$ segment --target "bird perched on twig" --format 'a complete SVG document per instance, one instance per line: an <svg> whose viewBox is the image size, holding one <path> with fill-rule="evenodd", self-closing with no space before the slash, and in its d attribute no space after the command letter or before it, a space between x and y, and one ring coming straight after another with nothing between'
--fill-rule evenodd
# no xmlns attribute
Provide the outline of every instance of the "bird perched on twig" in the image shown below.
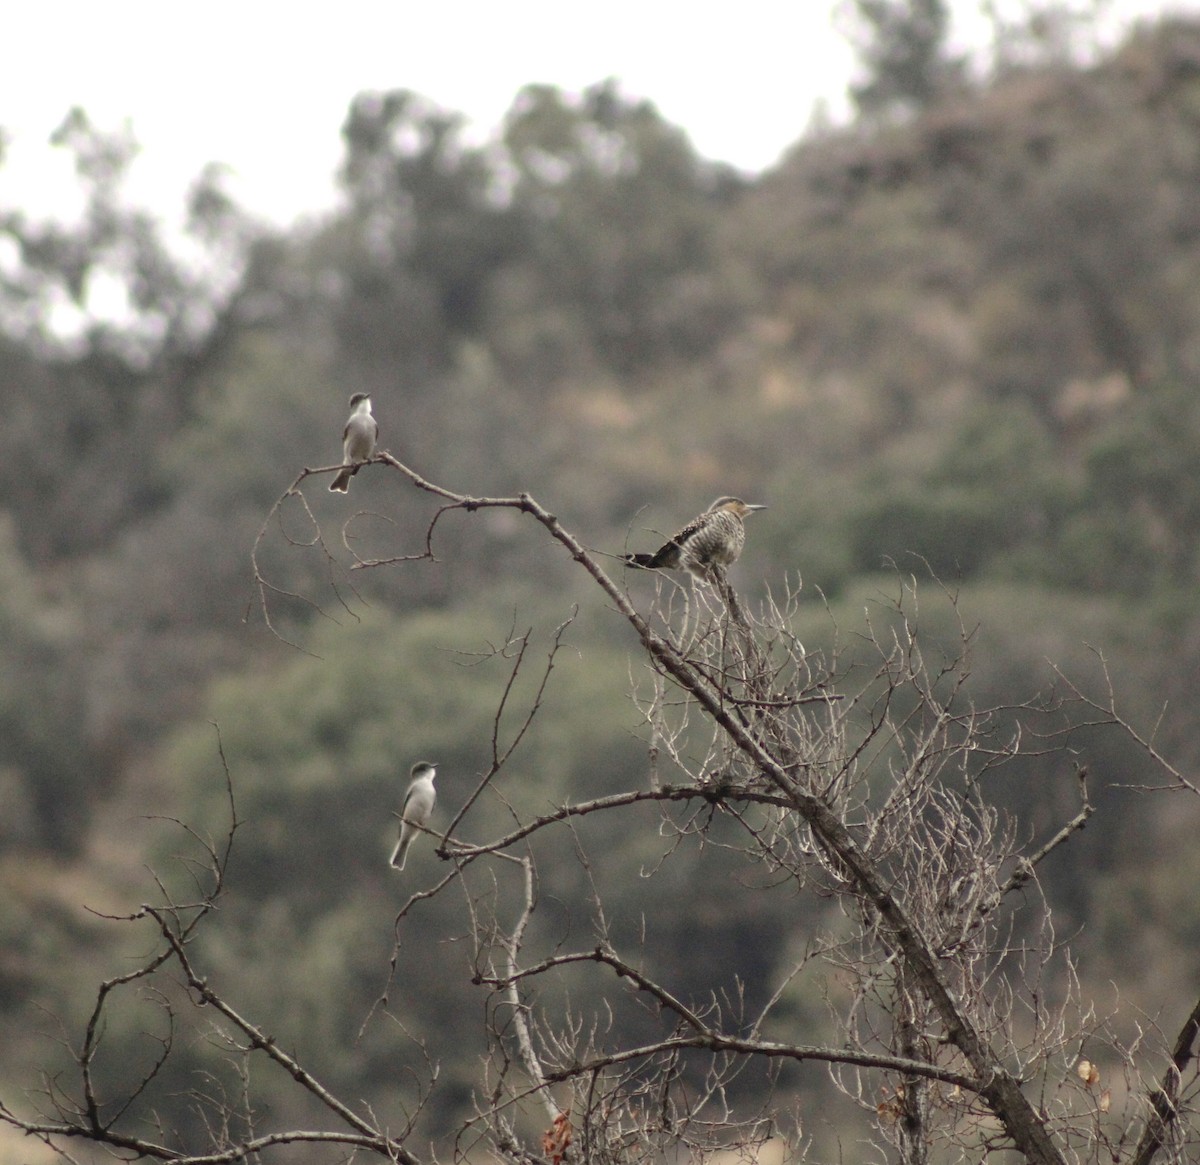
<svg viewBox="0 0 1200 1165"><path fill-rule="evenodd" d="M411 779L402 808L399 838L390 859L390 864L398 870L403 870L408 849L414 837L427 826L436 802L436 791L434 785L436 767L428 762L419 762L411 768Z"/></svg>
<svg viewBox="0 0 1200 1165"><path fill-rule="evenodd" d="M736 561L743 549L745 537L744 519L754 512L768 508L764 505L749 504L737 497L723 496L716 499L706 511L693 519L653 554L628 554L626 560L629 565L645 569L685 569L703 579L709 579L714 568L724 568Z"/></svg>
<svg viewBox="0 0 1200 1165"><path fill-rule="evenodd" d="M347 493L351 477L356 474L362 463L373 457L378 434L378 424L372 415L370 397L365 393L354 393L350 399L351 412L343 433L343 467L329 485L329 491Z"/></svg>

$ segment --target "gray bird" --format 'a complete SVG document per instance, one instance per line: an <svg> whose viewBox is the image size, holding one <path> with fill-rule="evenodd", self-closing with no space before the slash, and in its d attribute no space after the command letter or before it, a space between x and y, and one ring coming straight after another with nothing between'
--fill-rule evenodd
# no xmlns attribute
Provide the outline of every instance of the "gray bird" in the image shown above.
<svg viewBox="0 0 1200 1165"><path fill-rule="evenodd" d="M653 554L631 554L625 559L630 566L646 569L685 569L703 579L708 579L713 568L724 568L736 561L743 549L745 538L744 519L754 512L768 508L764 505L749 504L736 497L724 496L716 499L708 509L685 526Z"/></svg>
<svg viewBox="0 0 1200 1165"><path fill-rule="evenodd" d="M329 491L347 493L351 477L356 474L362 463L373 457L378 434L378 424L372 415L370 397L365 393L356 393L350 397L351 412L343 432L343 463L345 467L336 475L329 487Z"/></svg>
<svg viewBox="0 0 1200 1165"><path fill-rule="evenodd" d="M419 762L411 768L411 779L402 808L399 838L390 859L390 864L398 870L403 870L408 849L413 839L428 823L436 802L436 791L434 785L436 766L428 762Z"/></svg>

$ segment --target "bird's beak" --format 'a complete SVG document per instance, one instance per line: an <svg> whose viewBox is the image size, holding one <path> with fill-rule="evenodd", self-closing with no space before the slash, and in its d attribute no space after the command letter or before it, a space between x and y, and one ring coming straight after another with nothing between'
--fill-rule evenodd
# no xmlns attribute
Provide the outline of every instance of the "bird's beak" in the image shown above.
<svg viewBox="0 0 1200 1165"><path fill-rule="evenodd" d="M747 509L751 511L759 511L769 508L767 504L747 504Z"/></svg>

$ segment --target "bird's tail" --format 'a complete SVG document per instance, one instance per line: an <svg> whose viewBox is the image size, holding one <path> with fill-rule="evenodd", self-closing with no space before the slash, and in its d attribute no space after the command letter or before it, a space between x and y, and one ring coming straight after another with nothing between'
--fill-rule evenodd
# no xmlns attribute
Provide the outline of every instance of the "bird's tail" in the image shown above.
<svg viewBox="0 0 1200 1165"><path fill-rule="evenodd" d="M405 864L407 851L411 838L405 838L398 841L394 849L390 859L391 866L398 870L403 870Z"/></svg>
<svg viewBox="0 0 1200 1165"><path fill-rule="evenodd" d="M343 468L334 478L329 487L330 492L335 492L348 493L350 479L355 475L359 467L357 465Z"/></svg>
<svg viewBox="0 0 1200 1165"><path fill-rule="evenodd" d="M630 566L643 569L653 569L663 565L658 560L659 554L636 553L626 554L626 563Z"/></svg>

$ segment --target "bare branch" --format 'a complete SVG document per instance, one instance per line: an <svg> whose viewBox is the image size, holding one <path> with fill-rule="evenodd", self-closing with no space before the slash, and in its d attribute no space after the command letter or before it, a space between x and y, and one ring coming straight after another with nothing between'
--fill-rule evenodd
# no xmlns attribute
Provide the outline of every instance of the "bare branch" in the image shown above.
<svg viewBox="0 0 1200 1165"><path fill-rule="evenodd" d="M1152 1110L1132 1159L1133 1165L1150 1165L1166 1142L1167 1130L1179 1121L1179 1095L1184 1073L1196 1057L1197 1040L1200 1036L1200 1000L1198 1000L1178 1034L1171 1056L1171 1061L1158 1088L1152 1092L1149 1098Z"/></svg>

